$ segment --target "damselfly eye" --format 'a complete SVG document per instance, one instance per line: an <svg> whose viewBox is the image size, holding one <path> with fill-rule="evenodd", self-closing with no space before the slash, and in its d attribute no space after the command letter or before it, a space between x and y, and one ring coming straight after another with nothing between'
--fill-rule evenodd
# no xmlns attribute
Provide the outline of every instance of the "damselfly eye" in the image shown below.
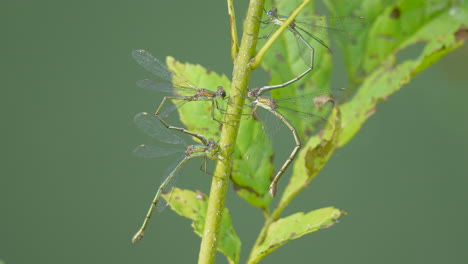
<svg viewBox="0 0 468 264"><path fill-rule="evenodd" d="M226 96L226 93L222 86L218 86L217 90L218 96L220 96L223 100Z"/></svg>

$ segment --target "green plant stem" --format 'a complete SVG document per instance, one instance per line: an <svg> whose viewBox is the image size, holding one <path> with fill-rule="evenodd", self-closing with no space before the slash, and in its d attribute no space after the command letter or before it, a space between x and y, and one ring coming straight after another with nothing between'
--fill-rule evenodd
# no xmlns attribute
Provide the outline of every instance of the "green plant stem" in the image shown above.
<svg viewBox="0 0 468 264"><path fill-rule="evenodd" d="M237 27L235 13L234 9L233 0L227 0L228 10L229 19L230 23L231 43L231 57L233 61L234 61L236 57L239 50L237 32Z"/></svg>
<svg viewBox="0 0 468 264"><path fill-rule="evenodd" d="M207 211L201 245L198 262L199 264L214 263L217 251L217 245L221 222L224 210L229 177L232 169L232 153L234 152L244 101L244 95L246 93L252 70L250 66L251 59L255 55L257 40L259 29L259 24L256 18L261 16L264 4L264 0L251 0L249 4L246 20L244 26L243 34L239 50L234 62L233 77L230 92L231 103L227 107L219 144L221 148L220 157L222 161L217 163L212 181Z"/></svg>

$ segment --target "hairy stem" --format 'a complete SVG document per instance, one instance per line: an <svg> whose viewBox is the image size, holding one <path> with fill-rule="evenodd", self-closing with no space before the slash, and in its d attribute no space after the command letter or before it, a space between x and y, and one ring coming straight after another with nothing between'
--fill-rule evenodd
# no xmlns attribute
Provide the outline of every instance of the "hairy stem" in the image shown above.
<svg viewBox="0 0 468 264"><path fill-rule="evenodd" d="M199 256L198 263L202 264L215 262L219 232L224 209L229 177L232 169L232 153L234 152L242 111L244 100L243 96L246 93L252 70L250 66L250 61L254 57L255 53L259 28L258 17L260 17L263 10L264 0L251 0L249 4L246 20L244 26L243 34L239 50L234 62L233 76L230 93L231 104L228 104L219 144L221 148L220 158L223 160L217 164L212 181L209 200L201 246Z"/></svg>

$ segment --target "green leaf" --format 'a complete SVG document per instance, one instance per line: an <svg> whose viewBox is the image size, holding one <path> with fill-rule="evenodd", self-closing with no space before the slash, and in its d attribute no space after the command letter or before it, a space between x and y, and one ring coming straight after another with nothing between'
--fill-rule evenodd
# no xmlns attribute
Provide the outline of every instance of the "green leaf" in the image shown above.
<svg viewBox="0 0 468 264"><path fill-rule="evenodd" d="M208 101L194 101L185 103L182 107L178 108L180 119L185 126L191 131L199 133L207 138L219 139L220 131L220 124L214 120L211 115L212 109L212 102ZM224 75L220 75L197 64L183 63L177 61L172 57L167 57L166 61L167 65L170 70L188 80L193 85L198 88L204 88L215 92L218 86L222 86L229 95L230 80ZM221 112L215 109L214 113L218 120L222 120ZM221 108L225 109L227 103L224 103L220 100L218 100ZM172 100L177 105L181 104L180 100Z"/></svg>
<svg viewBox="0 0 468 264"><path fill-rule="evenodd" d="M270 226L262 244L253 250L249 263L256 263L266 256L268 254L285 244L304 235L326 228L330 227L336 223L345 213L345 212L333 207L327 207L312 211L306 214L300 212L278 220L272 224Z"/></svg>
<svg viewBox="0 0 468 264"><path fill-rule="evenodd" d="M337 45L341 51L348 76L349 84L348 90L353 90L362 80L366 74L362 69L361 65L363 64L364 54L368 48L366 44L368 39L367 34L372 27L373 21L381 14L383 9L395 2L399 0L350 0L343 4L343 0L325 0L324 3L330 11L332 17L362 17L365 24L361 29L351 31L351 41L347 42L338 42Z"/></svg>
<svg viewBox="0 0 468 264"><path fill-rule="evenodd" d="M233 169L231 176L232 181L237 194L254 206L264 210L268 210L269 203L271 202L271 197L268 193L268 187L272 179L266 175L272 175L273 171L273 165L271 161L274 153L268 140L258 140L260 133L263 133L261 124L252 117L248 120L242 121L240 125L236 151L233 155L234 160Z"/></svg>
<svg viewBox="0 0 468 264"><path fill-rule="evenodd" d="M456 34L464 25L468 24L467 6L457 4L457 2L436 1L430 5L423 1L400 1L395 5L384 8L374 19L367 35L367 44L363 53L356 53L363 58L359 71L363 72L366 76L358 88L353 98L341 107L343 126L339 145L343 146L357 133L367 119L376 112L378 103L383 100L387 100L390 95L397 91L417 74L441 58L446 54L462 45L462 41L457 41ZM425 44L416 59L407 59L399 53L417 44L421 46Z"/></svg>
<svg viewBox="0 0 468 264"><path fill-rule="evenodd" d="M192 226L194 229L195 233L201 237L203 233L208 202L208 197L200 192L195 193L193 191L176 188L172 188L172 191L167 194L163 194L164 199L169 202L171 209L180 215L189 219L193 220ZM229 211L226 207L224 210L221 226L220 235L220 240L218 243L218 250L225 255L230 263L238 263L240 255L241 243L233 227Z"/></svg>
<svg viewBox="0 0 468 264"><path fill-rule="evenodd" d="M431 42L439 42L455 32L461 25L462 21L467 19L456 15L463 13L463 7L458 6L451 1L433 1L429 2L422 0L414 0L410 1L398 1L398 3L392 6L388 6L380 12L373 22L372 27L368 33L366 47L364 54L364 63L362 67L365 73L373 72L376 68L384 62L390 61L395 62L396 58L396 53L416 43Z"/></svg>

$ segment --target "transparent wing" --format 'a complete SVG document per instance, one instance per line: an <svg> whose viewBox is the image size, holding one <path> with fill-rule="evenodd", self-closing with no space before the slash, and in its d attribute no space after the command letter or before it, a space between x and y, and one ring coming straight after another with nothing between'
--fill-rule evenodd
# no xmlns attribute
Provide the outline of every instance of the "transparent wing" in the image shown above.
<svg viewBox="0 0 468 264"><path fill-rule="evenodd" d="M260 134L262 135L258 135L258 138L262 140L267 140L272 144L275 139L277 134L278 134L281 124L282 124L280 120L273 114L269 111L260 107L259 107L257 111L258 117L260 120L262 124L263 133Z"/></svg>
<svg viewBox="0 0 468 264"><path fill-rule="evenodd" d="M307 45L310 43L306 43L307 41L302 35L298 35L296 32L292 32L292 34L288 34L289 36L294 38L296 43L298 55L297 54L298 58L300 56L306 65L310 67L313 67L313 63L315 54L312 49Z"/></svg>
<svg viewBox="0 0 468 264"><path fill-rule="evenodd" d="M143 67L150 72L164 80L170 83L176 83L181 86L194 87L189 82L182 77L168 70L168 68L161 61L156 58L151 54L145 50L140 49L132 51L132 55L137 62Z"/></svg>
<svg viewBox="0 0 468 264"><path fill-rule="evenodd" d="M337 18L318 18L308 22L304 21L296 21L296 29L302 33L304 33L306 38L312 38L326 48L329 49L330 47L329 43L327 43L321 38L327 36L334 39L347 41L351 41L356 31L362 30L366 28L368 24L367 20L362 17L339 17Z"/></svg>
<svg viewBox="0 0 468 264"><path fill-rule="evenodd" d="M171 130L166 128L160 121L157 117L150 115L146 112L142 112L137 114L134 118L135 123L143 132L149 136L156 138L161 141L172 144L179 144L186 145L184 141L179 137L174 134Z"/></svg>
<svg viewBox="0 0 468 264"><path fill-rule="evenodd" d="M259 165L263 162L264 156L259 154L264 152L263 146L269 145L272 146L276 136L278 134L281 123L282 124L280 120L267 110L259 106L256 111L255 116L260 122L263 128L257 132L253 137L255 140L255 144L252 144L245 153L245 157L247 164L251 170L255 171Z"/></svg>
<svg viewBox="0 0 468 264"><path fill-rule="evenodd" d="M136 148L133 152L136 156L146 158L153 158L167 156L172 154L182 152L182 153L186 150L183 148L164 148L159 146L153 145L141 145Z"/></svg>
<svg viewBox="0 0 468 264"><path fill-rule="evenodd" d="M145 80L141 80L137 81L137 85L147 90L162 92L174 93L175 91L179 94L185 93L187 95L193 95L198 91L196 88L179 86L172 83L164 82L155 80L147 79L143 79Z"/></svg>
<svg viewBox="0 0 468 264"><path fill-rule="evenodd" d="M151 54L144 50L141 49L137 50L133 50L132 55L137 62L147 70L153 74L167 81L172 82L172 74L163 63L156 58Z"/></svg>
<svg viewBox="0 0 468 264"><path fill-rule="evenodd" d="M303 22L305 21L295 22L305 25L309 25L313 30L322 31L333 32L338 32L339 34L344 33L347 35L352 34L353 31L363 30L368 26L368 22L364 17L356 16L351 16L349 17L344 17L324 18L320 18L313 20L310 22Z"/></svg>
<svg viewBox="0 0 468 264"><path fill-rule="evenodd" d="M164 82L149 79L145 79L143 80L138 80L136 84L140 87L145 88L143 89L150 90L160 92L166 92L170 93L174 92L174 89L172 83Z"/></svg>
<svg viewBox="0 0 468 264"><path fill-rule="evenodd" d="M288 97L276 100L277 104L284 107L295 109L300 111L306 106L318 108L321 106L319 103L323 104L330 103L335 103L336 101L341 102L340 100L343 96L343 90L336 89L332 91L328 90L316 90L312 92L293 97Z"/></svg>
<svg viewBox="0 0 468 264"><path fill-rule="evenodd" d="M189 101L187 101L181 100L180 102L176 103L173 102L176 100L172 100L172 104L171 104L162 111L159 115L162 118L166 118L173 113L173 112L181 107Z"/></svg>
<svg viewBox="0 0 468 264"><path fill-rule="evenodd" d="M330 128L327 126L323 126L328 122L327 120L333 108L337 106L336 98L328 92L322 91L319 92L302 95L298 97L285 98L277 101L277 111L284 115L296 128L301 136L310 135L318 129L325 128Z"/></svg>

